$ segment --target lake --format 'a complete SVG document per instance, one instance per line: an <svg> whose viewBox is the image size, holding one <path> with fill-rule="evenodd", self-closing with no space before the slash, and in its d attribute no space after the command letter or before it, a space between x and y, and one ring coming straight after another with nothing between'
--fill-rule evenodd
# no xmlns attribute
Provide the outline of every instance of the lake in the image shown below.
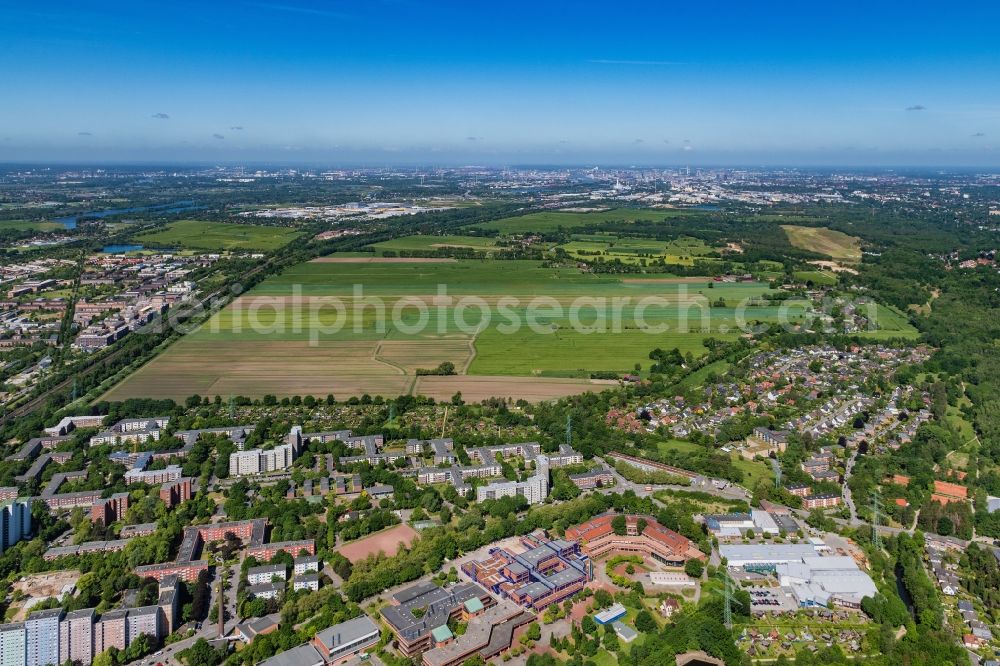
<svg viewBox="0 0 1000 666"><path fill-rule="evenodd" d="M116 245L107 245L102 250L103 253L112 254L121 254L131 252L139 251L143 249L143 245L136 245L118 244Z"/></svg>
<svg viewBox="0 0 1000 666"><path fill-rule="evenodd" d="M85 219L99 219L124 214L140 212L151 212L174 213L199 209L203 207L195 205L194 201L186 200L171 203L149 206L109 209L82 213L75 215L55 218L54 221L63 224L66 229L75 229L79 221Z"/></svg>

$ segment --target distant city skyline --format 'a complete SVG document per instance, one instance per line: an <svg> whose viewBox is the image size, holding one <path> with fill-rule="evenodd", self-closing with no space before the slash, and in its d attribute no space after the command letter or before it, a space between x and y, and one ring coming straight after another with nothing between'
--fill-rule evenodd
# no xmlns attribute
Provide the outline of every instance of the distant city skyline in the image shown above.
<svg viewBox="0 0 1000 666"><path fill-rule="evenodd" d="M0 162L236 163L390 165L509 164L659 166L675 165L932 166L1000 167L1000 42L995 35L1000 6L983 4L879 3L813 7L789 3L716 3L709 12L691 3L476 3L373 0L366 2L287 0L204 3L53 2L38 6L0 0L0 71L5 100L0 106Z"/></svg>

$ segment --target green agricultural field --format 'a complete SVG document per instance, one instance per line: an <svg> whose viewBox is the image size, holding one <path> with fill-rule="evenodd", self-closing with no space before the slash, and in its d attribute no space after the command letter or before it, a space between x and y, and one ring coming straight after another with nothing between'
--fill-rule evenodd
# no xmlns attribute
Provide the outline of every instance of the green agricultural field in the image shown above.
<svg viewBox="0 0 1000 666"><path fill-rule="evenodd" d="M295 230L283 227L262 226L190 220L182 220L168 224L165 228L133 236L133 240L146 246L215 251L227 251L250 250L268 251L278 249L301 235Z"/></svg>
<svg viewBox="0 0 1000 666"><path fill-rule="evenodd" d="M0 230L29 231L56 231L65 229L64 225L57 222L18 220L4 220L0 222Z"/></svg>
<svg viewBox="0 0 1000 666"><path fill-rule="evenodd" d="M468 401L499 395L537 400L602 388L589 377L596 372L632 373L636 364L648 370L650 350L658 347L703 355L705 338L734 339L747 324L801 319L809 303L789 302L784 308L756 304L770 289L763 283L714 283L702 278L640 278L590 274L571 267L544 267L541 262L396 258L335 255L294 266L261 283L109 392L104 398L117 400L137 396L183 398L194 393L205 395L395 395L419 391L445 400L459 390ZM457 376L416 377L416 370L436 367L446 361L454 364ZM476 297L463 304L439 300L442 295Z"/></svg>
<svg viewBox="0 0 1000 666"><path fill-rule="evenodd" d="M539 212L477 224L475 228L497 231L503 234L546 233L566 229L578 228L600 223L625 221L646 220L656 221L681 215L699 214L697 211L670 210L634 209L623 208L604 211L588 212Z"/></svg>
<svg viewBox="0 0 1000 666"><path fill-rule="evenodd" d="M618 260L624 263L638 264L644 261L664 259L665 263L690 266L694 264L694 259L710 253L714 250L699 239L691 238L681 238L670 241L662 241L650 239L621 237L613 234L574 234L570 242L557 246L572 256L585 261L596 256L605 261Z"/></svg>
<svg viewBox="0 0 1000 666"><path fill-rule="evenodd" d="M660 296L668 299L704 297L714 301L720 298L733 302L770 292L762 283L730 283L714 282L708 278L674 278L659 276L618 276L587 273L574 267L544 267L541 262L528 260L506 261L440 259L408 262L400 260L365 261L359 257L335 256L299 264L262 283L253 293L264 295L287 295L296 284L304 295L352 296L356 284L362 286L365 295L396 296L436 294L439 285L446 285L448 294L488 296L538 296L569 297L586 296L625 297Z"/></svg>
<svg viewBox="0 0 1000 666"><path fill-rule="evenodd" d="M860 239L831 229L820 227L810 227L790 225L781 225L788 237L790 244L798 248L826 255L837 261L842 261L846 263L858 263L861 259Z"/></svg>
<svg viewBox="0 0 1000 666"><path fill-rule="evenodd" d="M752 220L775 222L816 222L820 219L814 216L791 213L759 213L752 216Z"/></svg>
<svg viewBox="0 0 1000 666"><path fill-rule="evenodd" d="M430 391L447 398L459 389L468 400L498 395L541 399L601 388L588 377L595 371L631 372L635 364L649 365L648 352L655 347L676 347L699 356L706 336L731 339L738 323L737 304L769 292L767 285L757 283L723 284L694 279L630 279L590 274L574 268L546 268L538 261L414 260L336 255L296 266L263 282L106 394L109 400L132 396L251 395L263 392L279 395L394 395L415 390ZM459 376L415 379L416 369L435 367L446 360L454 364ZM440 287L452 296L477 296L468 309L434 303ZM748 308L754 319L777 316L775 308ZM376 315L380 306L392 319L385 325ZM726 301L726 307L709 307L709 297ZM649 306L635 310L644 297L656 297ZM528 315L529 300L545 297ZM618 303L619 319L612 306L615 298L632 299ZM367 297L378 297L378 304L364 302Z"/></svg>
<svg viewBox="0 0 1000 666"><path fill-rule="evenodd" d="M654 334L632 328L621 333L581 333L564 325L549 333L539 334L525 328L511 335L501 334L496 327L487 328L475 337L476 356L469 367L469 374L502 375L588 377L592 372L605 371L624 373L632 372L636 363L646 368L651 362L648 357L649 351L657 347L670 349L677 347L683 353L690 352L696 356L704 354L703 340L708 337L731 340L737 337L731 333L690 332Z"/></svg>
<svg viewBox="0 0 1000 666"><path fill-rule="evenodd" d="M480 250L487 250L496 247L496 239L486 237L462 236L449 235L445 236L425 235L413 235L394 239L372 245L376 250L405 251L431 251L444 248L458 248Z"/></svg>
<svg viewBox="0 0 1000 666"><path fill-rule="evenodd" d="M836 274L831 271L818 271L795 271L793 274L794 279L801 283L811 283L818 286L833 286L837 284L839 280Z"/></svg>

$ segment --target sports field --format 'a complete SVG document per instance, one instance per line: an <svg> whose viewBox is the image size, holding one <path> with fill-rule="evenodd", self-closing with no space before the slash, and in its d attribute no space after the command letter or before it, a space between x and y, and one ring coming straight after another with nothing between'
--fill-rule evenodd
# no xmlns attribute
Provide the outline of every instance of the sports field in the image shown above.
<svg viewBox="0 0 1000 666"><path fill-rule="evenodd" d="M829 256L835 260L847 263L858 263L861 258L860 239L831 229L820 227L809 227L790 225L781 225L788 237L790 243L795 247Z"/></svg>
<svg viewBox="0 0 1000 666"><path fill-rule="evenodd" d="M162 229L134 236L133 240L148 247L182 248L186 249L216 251L235 250L257 250L266 251L278 249L299 236L299 232L289 228L225 223L191 220L182 220L168 224Z"/></svg>
<svg viewBox="0 0 1000 666"><path fill-rule="evenodd" d="M769 288L762 283L713 283L697 278L644 278L597 275L566 267L546 267L535 261L395 261L389 258L335 257L300 264L262 283L108 392L103 398L116 401L137 396L184 398L190 395L334 395L340 399L363 394L390 396L412 392L447 398L459 390L467 400L496 395L541 399L602 388L590 378L596 372L632 373L636 364L649 368L648 351L658 347L701 355L705 337L732 339L744 325L800 317L805 304L790 303L785 310L755 303ZM416 377L416 370L435 368L445 360L454 364L457 375Z"/></svg>
<svg viewBox="0 0 1000 666"><path fill-rule="evenodd" d="M336 550L351 562L355 563L380 552L389 557L393 556L402 548L408 548L419 535L412 527L405 524L400 524L393 527L346 544Z"/></svg>

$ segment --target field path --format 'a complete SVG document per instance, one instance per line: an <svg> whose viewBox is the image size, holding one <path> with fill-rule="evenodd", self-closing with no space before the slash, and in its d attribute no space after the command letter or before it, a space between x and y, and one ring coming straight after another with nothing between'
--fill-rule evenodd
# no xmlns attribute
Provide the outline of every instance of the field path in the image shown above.
<svg viewBox="0 0 1000 666"><path fill-rule="evenodd" d="M464 375L468 374L468 371L477 354L477 350L475 346L475 341L478 335L478 331L472 338L468 340L469 355L466 361L459 370L457 374Z"/></svg>
<svg viewBox="0 0 1000 666"><path fill-rule="evenodd" d="M394 369L401 375L406 375L407 373L405 368L390 361L381 356L383 341L379 341L375 347L372 354L372 360L378 363L385 365Z"/></svg>

